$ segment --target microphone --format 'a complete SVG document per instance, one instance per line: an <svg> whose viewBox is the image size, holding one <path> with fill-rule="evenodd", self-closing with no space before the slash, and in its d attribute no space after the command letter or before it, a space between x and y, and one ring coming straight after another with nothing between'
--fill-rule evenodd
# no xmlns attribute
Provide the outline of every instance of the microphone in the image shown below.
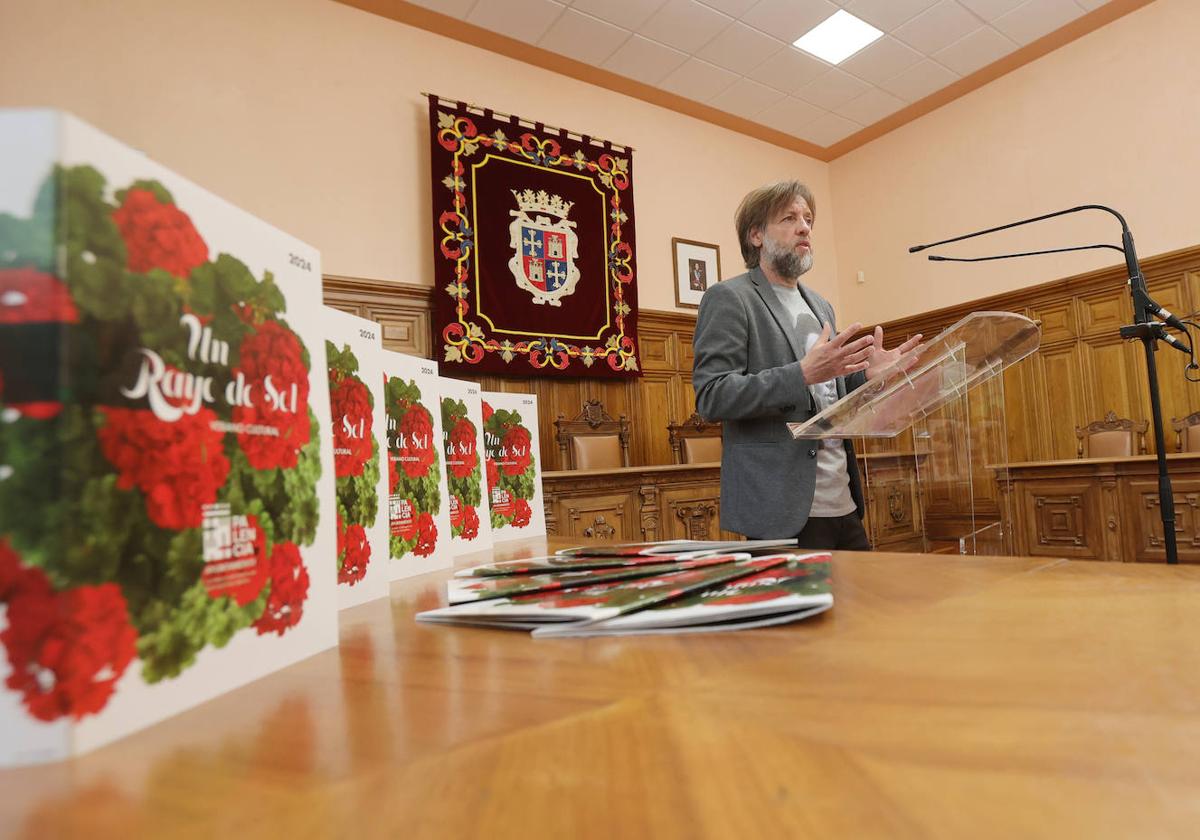
<svg viewBox="0 0 1200 840"><path fill-rule="evenodd" d="M1096 204L1087 204L1049 213L931 243L911 246L908 253L917 253L933 247L962 241L1017 227L1087 210L1100 210L1114 216L1122 227L1122 246L1102 244L1043 250L974 258L957 258L931 255L927 258L932 261L963 262L976 262L1072 251L1104 248L1122 251L1135 301L1135 320L1140 323L1146 322L1147 313L1157 316L1177 331L1186 332L1186 327L1180 318L1157 304L1148 295L1145 280L1138 263L1132 234L1124 217L1113 208Z"/></svg>
<svg viewBox="0 0 1200 840"><path fill-rule="evenodd" d="M947 257L939 255L930 255L926 258L931 261L966 262L979 262L1068 252L1096 249L1109 249L1121 252L1123 248L1108 244L1096 244L1041 250L979 257L965 258ZM913 246L919 250L931 246Z"/></svg>
<svg viewBox="0 0 1200 840"><path fill-rule="evenodd" d="M930 248L953 243L1045 220L1086 210L1099 209L1114 215L1118 218L1124 231L1128 232L1128 227L1123 217L1116 211L1111 208L1101 205L1089 204L1041 215L943 240L936 242L912 246L908 249L909 253L916 253ZM1125 250L1128 255L1131 251L1123 248L1117 250ZM1109 246L1115 249L1117 246Z"/></svg>
<svg viewBox="0 0 1200 840"><path fill-rule="evenodd" d="M1146 306L1149 311L1163 320L1166 324L1181 332L1186 332L1186 327L1182 320L1146 296L1145 299ZM1170 339L1164 334L1163 338L1170 342Z"/></svg>
<svg viewBox="0 0 1200 840"><path fill-rule="evenodd" d="M1190 356L1192 352L1191 348L1182 342L1168 334L1165 330L1166 324L1160 321L1150 321L1149 325L1156 328L1156 337L1165 342L1174 348Z"/></svg>

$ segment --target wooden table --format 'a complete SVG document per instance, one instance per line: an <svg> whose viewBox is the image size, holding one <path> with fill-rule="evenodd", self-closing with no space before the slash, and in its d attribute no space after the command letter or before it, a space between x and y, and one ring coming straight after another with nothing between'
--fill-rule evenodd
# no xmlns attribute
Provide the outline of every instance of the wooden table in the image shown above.
<svg viewBox="0 0 1200 840"><path fill-rule="evenodd" d="M575 540L592 539L611 542L677 539L737 539L739 535L720 531L720 463L659 465L602 469L550 471L543 474L544 503L548 533Z"/></svg>
<svg viewBox="0 0 1200 840"><path fill-rule="evenodd" d="M392 598L343 612L341 646L71 763L0 773L0 831L19 838L82 837L503 838L1195 837L1200 823L1200 568L1033 559L842 553L834 556L836 607L827 615L786 627L727 634L535 641L523 633L416 625L413 612L443 603L442 574L395 584ZM543 552L544 541L498 550L498 556Z"/></svg>

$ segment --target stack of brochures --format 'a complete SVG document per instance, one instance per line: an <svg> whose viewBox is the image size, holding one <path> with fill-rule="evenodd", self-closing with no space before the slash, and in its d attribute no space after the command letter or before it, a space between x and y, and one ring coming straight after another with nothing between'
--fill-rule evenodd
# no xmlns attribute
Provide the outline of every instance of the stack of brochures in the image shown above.
<svg viewBox="0 0 1200 840"><path fill-rule="evenodd" d="M829 553L795 553L795 542L762 540L733 542L687 541L586 546L562 550L551 556L507 561L460 570L448 583L448 607L418 613L417 621L513 629L532 630L535 637L553 637L725 631L768 626L802 620L832 607Z"/></svg>

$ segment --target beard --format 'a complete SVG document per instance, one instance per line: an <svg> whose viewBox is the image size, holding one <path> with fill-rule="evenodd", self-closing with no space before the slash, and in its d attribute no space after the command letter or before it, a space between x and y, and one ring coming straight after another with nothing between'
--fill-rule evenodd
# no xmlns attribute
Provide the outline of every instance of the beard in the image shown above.
<svg viewBox="0 0 1200 840"><path fill-rule="evenodd" d="M779 275L790 280L795 280L810 270L813 265L813 259L811 246L803 255L797 254L794 249L788 249L767 235L764 239L762 250L763 256L770 267Z"/></svg>

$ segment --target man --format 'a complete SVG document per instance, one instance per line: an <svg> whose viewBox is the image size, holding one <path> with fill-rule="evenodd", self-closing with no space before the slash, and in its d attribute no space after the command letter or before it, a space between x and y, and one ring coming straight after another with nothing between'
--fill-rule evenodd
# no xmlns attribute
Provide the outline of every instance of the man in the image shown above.
<svg viewBox="0 0 1200 840"><path fill-rule="evenodd" d="M858 471L851 442L794 440L785 423L805 420L886 368L920 341L919 334L892 351L884 351L882 331L850 341L862 326L857 323L837 334L831 305L798 280L814 265L811 236L816 204L809 188L797 181L784 181L754 190L740 203L735 219L740 246L748 272L708 288L701 301L694 338L693 384L699 413L707 419L724 421L721 484L721 526L752 538L798 538L801 548L871 550L861 519L865 511Z"/></svg>

